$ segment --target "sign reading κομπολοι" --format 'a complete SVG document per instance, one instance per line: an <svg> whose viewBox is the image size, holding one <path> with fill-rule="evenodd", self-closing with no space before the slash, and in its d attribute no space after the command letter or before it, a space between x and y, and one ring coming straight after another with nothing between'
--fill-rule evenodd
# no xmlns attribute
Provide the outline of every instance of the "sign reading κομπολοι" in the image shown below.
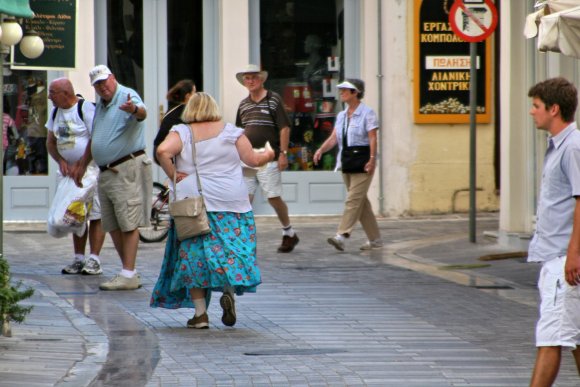
<svg viewBox="0 0 580 387"><path fill-rule="evenodd" d="M416 123L469 123L470 103L469 97L470 89L470 44L454 33L449 20L449 12L453 4L454 0L415 0L414 37L414 117ZM488 40L477 45L477 98L476 119L478 123L489 123L491 118L491 100L490 96L491 74L491 44ZM475 4L469 4L473 8L477 8Z"/></svg>

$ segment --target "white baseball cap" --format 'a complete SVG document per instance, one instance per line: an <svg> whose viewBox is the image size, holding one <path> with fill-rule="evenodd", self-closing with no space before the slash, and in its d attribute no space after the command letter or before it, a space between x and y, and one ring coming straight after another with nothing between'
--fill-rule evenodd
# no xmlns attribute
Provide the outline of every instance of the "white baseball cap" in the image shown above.
<svg viewBox="0 0 580 387"><path fill-rule="evenodd" d="M112 73L108 67L104 65L96 65L89 73L90 81L92 86L93 85L99 81L106 80Z"/></svg>

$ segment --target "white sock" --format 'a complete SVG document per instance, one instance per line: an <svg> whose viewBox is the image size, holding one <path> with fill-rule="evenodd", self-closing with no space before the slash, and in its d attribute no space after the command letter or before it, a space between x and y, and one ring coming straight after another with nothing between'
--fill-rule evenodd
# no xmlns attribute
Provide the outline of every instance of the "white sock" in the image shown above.
<svg viewBox="0 0 580 387"><path fill-rule="evenodd" d="M287 236L292 237L295 235L295 231L293 229L291 225L289 225L287 226L282 228L282 230L283 236Z"/></svg>
<svg viewBox="0 0 580 387"><path fill-rule="evenodd" d="M194 316L197 317L203 315L205 312L206 314L206 302L205 298L202 298L198 299L193 299L194 304L195 308L195 312Z"/></svg>
<svg viewBox="0 0 580 387"><path fill-rule="evenodd" d="M339 234L337 233L335 237L340 241L343 242L345 241L345 237L341 234Z"/></svg>
<svg viewBox="0 0 580 387"><path fill-rule="evenodd" d="M89 258L92 258L100 264L100 260L98 255L92 254L90 254Z"/></svg>
<svg viewBox="0 0 580 387"><path fill-rule="evenodd" d="M85 258L86 257L82 254L75 254L74 257L75 261L83 262Z"/></svg>
<svg viewBox="0 0 580 387"><path fill-rule="evenodd" d="M131 270L122 269L120 273L120 275L126 278L134 278L132 277L136 274L136 270L131 271Z"/></svg>

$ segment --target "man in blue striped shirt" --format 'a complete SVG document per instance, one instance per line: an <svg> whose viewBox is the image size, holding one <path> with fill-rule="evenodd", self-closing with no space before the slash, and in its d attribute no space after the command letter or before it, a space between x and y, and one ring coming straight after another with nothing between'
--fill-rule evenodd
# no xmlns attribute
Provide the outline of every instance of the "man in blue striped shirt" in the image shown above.
<svg viewBox="0 0 580 387"><path fill-rule="evenodd" d="M93 124L91 150L93 159L99 167L98 193L101 204L101 216L103 231L109 232L122 263L122 271L111 280L100 284L100 290L132 290L141 287L140 277L135 268L139 238L138 227L149 226L150 218L152 187L151 162L145 152L145 126L143 122L147 115L146 108L137 92L119 83L106 65L98 65L89 73L91 82L100 99L97 104Z"/></svg>
<svg viewBox="0 0 580 387"><path fill-rule="evenodd" d="M538 285L540 296L539 318L536 328L536 345L538 349L531 383L531 387L552 386L557 376L561 360L562 346L572 350L577 366L580 372L580 288L580 211L580 133L577 129L574 118L578 102L578 93L576 87L565 79L560 77L546 80L535 85L529 91L528 96L532 98L532 107L530 111L537 129L549 131L548 148L545 155L537 212L536 229L529 247L528 261L542 263Z"/></svg>

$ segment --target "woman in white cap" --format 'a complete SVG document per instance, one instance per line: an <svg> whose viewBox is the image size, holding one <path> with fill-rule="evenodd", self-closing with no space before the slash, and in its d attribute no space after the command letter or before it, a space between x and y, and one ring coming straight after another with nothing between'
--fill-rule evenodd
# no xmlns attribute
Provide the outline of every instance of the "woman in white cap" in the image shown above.
<svg viewBox="0 0 580 387"><path fill-rule="evenodd" d="M376 165L378 121L376 114L370 107L360 101L364 96L364 82L359 79L347 79L338 85L340 100L346 105L346 109L338 113L333 132L314 154L313 159L315 165L319 162L323 154L338 145L338 153L336 170L341 169L343 178L347 191L347 196L343 213L336 235L326 240L339 251L343 251L345 246L345 239L349 237L355 225L359 220L369 240L359 248L363 250L381 248L383 244L377 222L367 195L374 173Z"/></svg>

